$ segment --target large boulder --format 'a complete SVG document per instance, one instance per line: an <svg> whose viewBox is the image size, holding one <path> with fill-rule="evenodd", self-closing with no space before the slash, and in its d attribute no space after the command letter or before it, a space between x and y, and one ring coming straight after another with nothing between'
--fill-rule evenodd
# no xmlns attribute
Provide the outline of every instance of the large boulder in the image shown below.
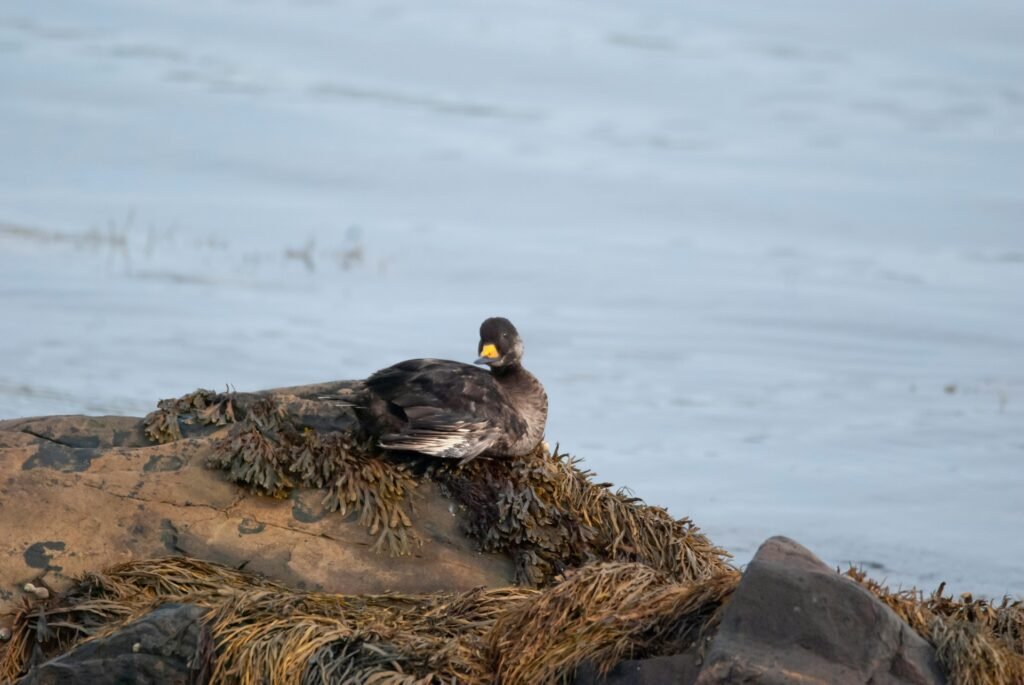
<svg viewBox="0 0 1024 685"><path fill-rule="evenodd" d="M352 593L460 591L479 586L501 586L513 583L514 564L504 555L479 553L479 544L462 533L453 504L430 479L417 480L412 501L418 543L410 546L410 555L395 557L374 548L375 538L363 522L324 510L324 491L298 488L282 499L258 495L230 482L223 472L205 467L226 426L183 426L184 438L157 445L144 434L142 419L126 417L57 416L0 421L0 519L4 522L0 544L0 618L19 607L25 583L48 587L51 592L64 590L74 576L125 561L169 555L186 555L262 573L294 588ZM293 414L321 428L342 428L352 417L315 400L316 394L334 389L330 385L272 391Z"/></svg>
<svg viewBox="0 0 1024 685"><path fill-rule="evenodd" d="M836 573L805 548L786 537L774 537L764 542L744 573L743 578L723 612L720 627L707 652L706 661L696 681L699 685L738 682L760 683L770 685L798 682L844 684L863 683L921 685L946 682L931 646L866 588Z"/></svg>

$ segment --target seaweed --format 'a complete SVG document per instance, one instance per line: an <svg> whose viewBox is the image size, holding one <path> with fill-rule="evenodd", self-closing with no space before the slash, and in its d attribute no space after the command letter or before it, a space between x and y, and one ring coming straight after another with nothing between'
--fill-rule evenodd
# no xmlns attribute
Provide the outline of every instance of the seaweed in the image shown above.
<svg viewBox="0 0 1024 685"><path fill-rule="evenodd" d="M476 460L461 468L442 465L432 475L465 509L464 530L479 541L484 551L511 552L516 563L518 583L543 587L561 575L565 570L595 561L642 562L681 581L701 580L732 571L726 551L713 545L688 518L675 519L663 508L647 505L624 490L612 491L608 483L592 483L592 472L578 468L579 460L556 450L550 455L542 445L530 455L519 459Z"/></svg>
<svg viewBox="0 0 1024 685"><path fill-rule="evenodd" d="M144 430L147 437L155 442L168 443L182 438L181 424L215 425L220 426L235 422L235 392L219 393L203 389L198 389L192 393L179 398L164 399L158 402L158 408L144 417Z"/></svg>
<svg viewBox="0 0 1024 685"><path fill-rule="evenodd" d="M204 619L216 646L211 682L253 685L260 683L338 683L487 682L489 669L485 635L504 608L532 594L531 590L510 588L415 595L400 594L349 596L291 590L256 575L184 557L130 562L82 577L74 587L44 605L25 607L15 618L14 637L0 664L0 680L8 682L24 672L33 663L65 651L74 642L106 635L166 602L188 602L207 609Z"/></svg>
<svg viewBox="0 0 1024 685"><path fill-rule="evenodd" d="M944 594L945 585L941 584L929 597L915 588L893 591L869 577L860 569L850 567L845 574L869 590L935 647L938 660L954 683L967 683L979 685L1003 685L1009 683L1024 683L1024 603L1005 597L997 603L965 593L958 600Z"/></svg>
<svg viewBox="0 0 1024 685"><path fill-rule="evenodd" d="M604 674L622 659L681 653L701 640L721 607L739 583L740 572L730 571L698 581L678 582L671 576L640 563L602 563L583 567L555 586L513 606L497 621L489 637L490 650L497 656L495 668L499 681L511 683L546 683L567 680L585 661L593 664Z"/></svg>
<svg viewBox="0 0 1024 685"><path fill-rule="evenodd" d="M584 662L605 671L623 659L675 654L704 645L715 628L721 610L740 580L739 571L731 570L696 581L682 581L642 563L608 562L585 565L544 590L514 587L454 593L396 594L351 596L293 590L254 574L194 559L171 557L129 562L82 576L69 591L29 603L15 616L12 639L0 660L0 681L11 682L30 667L82 641L107 635L165 602L188 602L207 609L204 620L215 646L211 682L245 685L268 682L308 685L318 683L410 685L416 683L568 682ZM953 683L991 685L1024 682L1021 648L1022 604L1005 599L1000 604L964 595L957 599L943 595L943 587L928 597L915 590L893 592L853 568L846 574L869 589L935 646L938 659Z"/></svg>
<svg viewBox="0 0 1024 685"><path fill-rule="evenodd" d="M43 606L27 607L15 617L15 642L0 663L0 678L14 679L28 667L33 645L38 649L37 660L64 651L73 641L105 636L165 602L188 602L206 609L204 620L215 646L211 682L246 685L268 682L297 685L374 683L396 685L457 682L482 685L502 676L505 682L552 682L569 678L584 658L606 666L621 656L666 653L692 643L738 580L735 573L697 583L681 584L641 564L600 564L589 566L544 592L522 588L476 589L461 593L394 594L351 596L292 590L252 574L185 557L130 562L82 577L75 586ZM63 632L59 640L52 626Z"/></svg>
<svg viewBox="0 0 1024 685"><path fill-rule="evenodd" d="M225 588L242 587L284 591L284 587L258 576L184 557L126 562L102 571L83 574L69 590L33 604L26 602L21 610L15 614L11 638L0 662L0 682L11 682L31 666L63 652L81 641L102 637L144 614L150 609L174 598L223 594Z"/></svg>
<svg viewBox="0 0 1024 685"><path fill-rule="evenodd" d="M321 485L305 460L296 465L296 458L302 456L305 440L304 432L295 425L281 405L272 398L261 397L240 404L236 419L225 435L214 443L213 455L207 462L208 466L226 471L232 481L241 484L258 493L275 497L286 497L294 487L308 484L315 488Z"/></svg>
<svg viewBox="0 0 1024 685"><path fill-rule="evenodd" d="M359 523L367 527L371 535L379 536L373 547L376 551L387 550L391 555L407 554L411 543L420 541L414 530L411 516L413 499L417 482L405 464L393 462L384 455L371 453L366 444L354 449L348 436L335 433L320 439L315 433L307 432L306 438L309 457L302 461L319 476L309 483L320 483L328 489L323 503L328 511L337 511L343 515L353 512L357 514Z"/></svg>
<svg viewBox="0 0 1024 685"><path fill-rule="evenodd" d="M740 578L726 551L717 547L691 522L599 482L571 456L541 446L525 457L475 460L465 465L385 453L360 432L315 432L290 415L279 397L198 391L176 400L165 400L146 419L147 436L165 442L181 438L181 425L206 425L221 431L209 465L224 470L232 480L264 494L282 496L295 487L323 488L325 508L356 517L378 539L375 548L404 554L414 539L412 502L418 478L431 478L461 506L462 527L485 551L510 554L521 587L453 594L353 597L296 592L246 574L190 560L138 562L84 578L74 592L21 612L0 675L16 673L45 646L52 651L108 630L161 601L191 601L206 607L217 646L215 681L234 683L370 682L401 685L438 682L557 682L569 680L584 661L604 672L621 659L676 653L703 643ZM943 586L927 597L915 589L892 592L855 568L846 574L867 588L935 647L937 658L954 683L1024 683L1024 606L1018 601L946 597Z"/></svg>
<svg viewBox="0 0 1024 685"><path fill-rule="evenodd" d="M409 471L409 465L389 457L373 446L373 441L355 431L319 433L301 425L289 414L281 400L271 395L216 394L204 389L175 400L161 400L156 411L146 417L146 430L151 439L165 441L181 438L180 423L226 427L224 435L216 439L207 465L225 472L230 480L260 494L280 498L287 497L295 487L326 489L323 502L326 509L344 516L353 515L376 539L373 549L396 555L409 554L412 545L419 542L412 525L412 511L416 480Z"/></svg>
<svg viewBox="0 0 1024 685"><path fill-rule="evenodd" d="M682 581L699 580L732 570L726 551L713 545L688 518L675 519L663 508L647 505L624 490L612 491L609 484L592 482L593 473L579 467L579 460L541 445L524 457L478 459L461 466L450 460L432 460L419 476L435 480L462 506L462 527L486 552L509 553L515 563L518 583L541 588L557 579L567 570L595 561L643 562ZM148 434L165 440L180 423L225 426L225 434L217 440L209 466L225 471L231 480L261 494L283 498L295 487L326 488L324 503L327 510L355 516L377 539L373 548L406 555L419 539L414 530L413 503L417 480L412 471L420 464L407 455L386 453L377 447L373 439L356 430L320 432L305 427L288 412L283 398L271 395L218 394L199 390L176 400L163 400L146 420ZM324 402L325 411L337 411L332 403Z"/></svg>

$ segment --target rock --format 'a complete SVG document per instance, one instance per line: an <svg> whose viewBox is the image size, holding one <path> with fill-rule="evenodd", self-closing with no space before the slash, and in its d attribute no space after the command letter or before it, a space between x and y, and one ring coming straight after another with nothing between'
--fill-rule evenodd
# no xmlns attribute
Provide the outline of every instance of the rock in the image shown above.
<svg viewBox="0 0 1024 685"><path fill-rule="evenodd" d="M589 663L577 671L575 685L691 685L696 679L701 668L699 658L693 648L681 654L622 661L603 677L598 675L596 670Z"/></svg>
<svg viewBox="0 0 1024 685"><path fill-rule="evenodd" d="M768 684L798 683L923 685L946 682L930 645L865 588L834 572L801 545L785 537L773 537L762 545L744 573L741 583L724 609L720 627L707 652L706 661L696 681L700 685L737 682Z"/></svg>
<svg viewBox="0 0 1024 685"><path fill-rule="evenodd" d="M826 566L804 547L786 537L773 537L761 545L732 597L725 604L718 632L709 640L703 665L694 647L678 655L623 661L602 678L586 665L577 672L576 685L651 685L658 683L681 685L725 685L736 683L779 685L798 683L827 685L932 685L946 682L931 646L869 591Z"/></svg>
<svg viewBox="0 0 1024 685"><path fill-rule="evenodd" d="M395 557L370 549L376 540L362 523L324 510L322 490L298 489L284 500L253 494L228 481L222 472L204 467L216 441L228 427L182 425L184 439L157 445L146 438L141 418L57 416L0 421L0 518L5 532L0 542L0 619L20 607L23 586L30 582L58 593L68 587L73 576L128 560L182 554L264 574L294 588L343 593L464 591L474 587L511 585L514 577L513 562L503 555L479 554L477 544L462 532L452 504L432 481L420 480L415 490L413 526L422 543L409 556ZM351 424L351 415L316 397L335 391L341 383L269 391L307 425L336 430Z"/></svg>
<svg viewBox="0 0 1024 685"><path fill-rule="evenodd" d="M290 436L299 436L300 455L308 455L304 441L352 428L354 418L344 405L321 398L345 390L343 382L221 397L220 404L191 404L187 417L173 403L157 415L165 445L148 440L142 418L65 416L0 421L0 515L6 535L0 542L0 625L25 603L56 602L75 576L126 561L172 555L184 555L261 573L289 587L344 594L427 593L512 585L516 565L505 555L478 553L478 543L463 534L455 505L430 478L415 478L405 463L397 471L415 494L412 525L421 542L409 556L393 557L373 549L376 539L363 522L325 510L324 491L298 488L282 499L257 495L229 481L223 471L206 468L241 403L285 409ZM611 685L755 683L860 683L921 685L946 682L930 645L864 587L836 573L794 541L779 537L765 541L721 611L717 633L704 639L702 656L694 646L682 654L623 661L604 677L585 665L576 672L577 685ZM167 605L101 639L83 643L67 654L35 667L21 683L110 682L193 682L206 644L196 607ZM301 467L314 470L330 463L313 455ZM340 473L365 473L373 458ZM249 469L249 460L233 461L230 468ZM293 480L282 471L277 475L286 486ZM706 554L721 553L706 540ZM350 460L350 452L331 453Z"/></svg>
<svg viewBox="0 0 1024 685"><path fill-rule="evenodd" d="M210 647L209 636L201 621L203 610L197 606L184 604L167 604L128 624L108 636L85 642L68 652L32 669L18 681L18 685L70 685L80 683L99 685L114 685L121 683L172 685L188 685L207 682L206 671Z"/></svg>

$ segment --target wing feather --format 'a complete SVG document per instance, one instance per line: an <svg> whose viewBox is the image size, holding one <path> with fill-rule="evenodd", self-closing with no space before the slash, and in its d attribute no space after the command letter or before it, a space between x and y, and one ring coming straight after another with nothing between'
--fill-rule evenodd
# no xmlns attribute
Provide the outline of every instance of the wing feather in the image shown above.
<svg viewBox="0 0 1024 685"><path fill-rule="evenodd" d="M477 456L493 444L497 436L496 432L487 421L457 418L448 414L443 417L436 417L426 420L411 421L409 427L399 433L392 433L381 436L379 445L386 449L415 451L437 457L467 460Z"/></svg>
<svg viewBox="0 0 1024 685"><path fill-rule="evenodd" d="M437 457L461 459L463 463L483 453L501 437L499 427L505 402L489 371L469 365L445 360L417 359L400 363L377 372L365 381L367 390L387 402L393 414L404 426L382 433L378 442L384 449L413 451Z"/></svg>

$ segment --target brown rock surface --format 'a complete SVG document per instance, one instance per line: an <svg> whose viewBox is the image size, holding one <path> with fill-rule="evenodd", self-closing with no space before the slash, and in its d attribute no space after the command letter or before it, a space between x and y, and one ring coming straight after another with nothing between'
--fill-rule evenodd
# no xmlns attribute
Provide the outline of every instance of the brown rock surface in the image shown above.
<svg viewBox="0 0 1024 685"><path fill-rule="evenodd" d="M357 521L324 511L322 491L298 489L285 500L256 495L228 481L222 472L205 468L205 463L225 427L183 426L185 438L159 446L146 439L141 418L59 416L0 421L0 555L0 616L18 607L26 581L62 591L73 576L131 559L181 554L263 573L293 587L346 593L427 592L511 584L515 572L505 556L479 554L477 544L462 533L452 505L431 481L418 481L415 500L415 529L422 542L407 556L394 558L371 549L376 539ZM338 387L339 383L271 391L287 404L289 412L318 427L342 428L352 417L314 398Z"/></svg>

